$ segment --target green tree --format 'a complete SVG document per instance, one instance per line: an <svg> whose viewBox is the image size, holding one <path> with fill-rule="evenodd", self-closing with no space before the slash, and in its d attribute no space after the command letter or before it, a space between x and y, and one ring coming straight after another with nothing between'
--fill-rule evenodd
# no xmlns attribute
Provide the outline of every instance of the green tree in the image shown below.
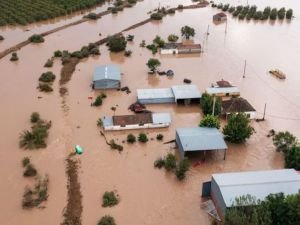
<svg viewBox="0 0 300 225"><path fill-rule="evenodd" d="M294 10L290 9L288 10L287 10L286 14L286 18L289 19L291 19L293 16L293 11Z"/></svg>
<svg viewBox="0 0 300 225"><path fill-rule="evenodd" d="M102 197L102 207L111 207L118 204L119 203L119 199L116 194L112 191L110 192L105 192Z"/></svg>
<svg viewBox="0 0 300 225"><path fill-rule="evenodd" d="M195 32L194 28L190 27L186 25L187 26L185 26L181 28L181 32L182 36L186 38L187 39L191 38L189 37L193 37L195 36Z"/></svg>
<svg viewBox="0 0 300 225"><path fill-rule="evenodd" d="M132 134L128 134L127 138L127 142L130 143L135 143L136 141L136 137Z"/></svg>
<svg viewBox="0 0 300 225"><path fill-rule="evenodd" d="M187 158L185 158L179 162L176 169L175 173L178 180L182 180L184 179L186 175L185 175L188 170L189 170L190 164Z"/></svg>
<svg viewBox="0 0 300 225"><path fill-rule="evenodd" d="M138 137L138 141L142 143L144 143L148 142L148 138L146 134L144 133L140 133Z"/></svg>
<svg viewBox="0 0 300 225"><path fill-rule="evenodd" d="M150 58L147 63L146 65L147 65L150 70L154 72L157 68L158 67L162 64L161 63L158 59L152 58Z"/></svg>
<svg viewBox="0 0 300 225"><path fill-rule="evenodd" d="M168 41L171 42L175 42L180 38L178 36L174 34L170 34L168 37Z"/></svg>
<svg viewBox="0 0 300 225"><path fill-rule="evenodd" d="M158 44L156 45L160 48L164 47L165 43L165 42L161 37L157 35L153 41L153 43Z"/></svg>
<svg viewBox="0 0 300 225"><path fill-rule="evenodd" d="M201 121L199 125L201 127L206 127L215 128L219 129L220 127L220 122L218 118L219 117L213 116L208 114L208 115L205 116Z"/></svg>
<svg viewBox="0 0 300 225"><path fill-rule="evenodd" d="M167 171L171 171L176 169L176 156L174 154L170 153L168 153L164 160L164 166Z"/></svg>
<svg viewBox="0 0 300 225"><path fill-rule="evenodd" d="M297 170L300 170L300 146L292 146L285 154L285 167L288 168L293 168Z"/></svg>
<svg viewBox="0 0 300 225"><path fill-rule="evenodd" d="M286 153L290 148L295 146L298 144L298 140L297 139L294 135L287 131L283 132L280 132L276 134L275 135L273 138L273 144L275 145L276 149L278 152L282 152Z"/></svg>
<svg viewBox="0 0 300 225"><path fill-rule="evenodd" d="M100 220L97 225L116 225L116 223L113 217L108 215L104 215L106 216L103 216Z"/></svg>
<svg viewBox="0 0 300 225"><path fill-rule="evenodd" d="M236 114L231 114L229 115L228 124L224 127L223 132L227 140L234 143L244 143L253 133L253 129L250 125L250 121L246 114L242 113L238 113Z"/></svg>
<svg viewBox="0 0 300 225"><path fill-rule="evenodd" d="M127 43L126 38L122 35L114 35L116 36L109 37L107 45L108 45L110 51L114 52L118 52L122 51L126 49Z"/></svg>
<svg viewBox="0 0 300 225"><path fill-rule="evenodd" d="M204 114L205 115L212 114L213 110L213 107L214 97L208 94L209 93L204 93L201 98L200 105ZM216 97L215 104L214 115L220 115L221 111L222 105L221 99L218 97Z"/></svg>

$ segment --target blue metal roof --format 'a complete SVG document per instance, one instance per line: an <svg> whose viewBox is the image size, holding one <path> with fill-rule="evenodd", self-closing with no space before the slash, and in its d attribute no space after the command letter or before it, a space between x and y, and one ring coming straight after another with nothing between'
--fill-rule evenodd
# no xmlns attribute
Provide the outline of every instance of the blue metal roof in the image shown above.
<svg viewBox="0 0 300 225"><path fill-rule="evenodd" d="M195 128L180 128L176 129L176 133L177 133L181 143L184 151L195 151L216 150L227 149L227 146L223 138L223 136L218 129L214 128L197 127Z"/></svg>
<svg viewBox="0 0 300 225"><path fill-rule="evenodd" d="M201 98L202 95L198 89L196 85L178 85L176 86L172 86L172 90L176 99L188 99L197 98Z"/></svg>
<svg viewBox="0 0 300 225"><path fill-rule="evenodd" d="M264 200L264 198L270 194L283 193L287 195L292 194L296 194L300 189L300 174L293 169L283 169L279 170L259 171L227 173L213 174L212 176L219 187L226 205L227 207L231 207L237 197L240 197L248 194L254 197L258 200Z"/></svg>
<svg viewBox="0 0 300 225"><path fill-rule="evenodd" d="M93 76L93 81L103 80L107 79L114 80L121 80L121 73L120 69L118 65L110 64L112 65L97 66L95 69Z"/></svg>
<svg viewBox="0 0 300 225"><path fill-rule="evenodd" d="M152 113L152 118L153 124L170 124L171 122L171 118L170 113Z"/></svg>

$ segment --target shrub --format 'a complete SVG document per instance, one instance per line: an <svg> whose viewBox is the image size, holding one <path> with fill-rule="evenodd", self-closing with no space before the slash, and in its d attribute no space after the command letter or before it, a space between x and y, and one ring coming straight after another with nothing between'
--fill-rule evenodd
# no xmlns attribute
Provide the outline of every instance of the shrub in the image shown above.
<svg viewBox="0 0 300 225"><path fill-rule="evenodd" d="M114 142L116 141L112 140L111 139L110 144L111 149L116 150L120 151L119 152L123 151L123 146L116 143Z"/></svg>
<svg viewBox="0 0 300 225"><path fill-rule="evenodd" d="M220 122L218 118L214 116L208 114L208 115L205 116L201 121L199 125L201 127L217 128L218 130L220 127Z"/></svg>
<svg viewBox="0 0 300 225"><path fill-rule="evenodd" d="M140 47L145 47L146 45L146 44L145 40L142 40L141 44L140 42Z"/></svg>
<svg viewBox="0 0 300 225"><path fill-rule="evenodd" d="M10 60L11 61L18 61L19 59L16 52L15 52L13 53L12 54Z"/></svg>
<svg viewBox="0 0 300 225"><path fill-rule="evenodd" d="M24 157L22 160L22 166L25 167L30 164L30 158L28 157Z"/></svg>
<svg viewBox="0 0 300 225"><path fill-rule="evenodd" d="M131 50L126 50L124 53L125 56L127 57L131 56L132 52Z"/></svg>
<svg viewBox="0 0 300 225"><path fill-rule="evenodd" d="M93 48L90 50L89 51L90 54L93 55L100 55L100 51L98 47L94 47L96 48Z"/></svg>
<svg viewBox="0 0 300 225"><path fill-rule="evenodd" d="M291 19L293 16L293 11L294 10L290 9L288 10L287 10L286 14L286 18L289 19Z"/></svg>
<svg viewBox="0 0 300 225"><path fill-rule="evenodd" d="M276 149L276 151L280 152L284 152L285 153L291 148L297 145L298 144L298 140L297 139L294 135L287 131L283 132L280 132L274 135L273 140L273 144L275 145Z"/></svg>
<svg viewBox="0 0 300 225"><path fill-rule="evenodd" d="M53 66L53 59L48 59L46 63L45 62L44 67L48 67L48 68Z"/></svg>
<svg viewBox="0 0 300 225"><path fill-rule="evenodd" d="M148 138L146 134L144 133L140 133L138 137L138 141L142 143L144 143L148 142Z"/></svg>
<svg viewBox="0 0 300 225"><path fill-rule="evenodd" d="M90 13L86 15L83 17L89 19L93 20L97 20L98 17L96 13Z"/></svg>
<svg viewBox="0 0 300 225"><path fill-rule="evenodd" d="M155 168L159 168L159 169L165 166L165 160L161 158L157 158L159 159L155 160L154 165Z"/></svg>
<svg viewBox="0 0 300 225"><path fill-rule="evenodd" d="M30 177L35 176L37 175L37 171L33 165L29 163L26 167L24 172L23 175L25 177Z"/></svg>
<svg viewBox="0 0 300 225"><path fill-rule="evenodd" d="M167 171L171 171L176 169L176 158L174 154L170 153L168 153L164 160L164 166Z"/></svg>
<svg viewBox="0 0 300 225"><path fill-rule="evenodd" d="M97 96L94 102L94 103L91 104L94 106L101 106L103 102L102 98L99 94L99 96Z"/></svg>
<svg viewBox="0 0 300 225"><path fill-rule="evenodd" d="M45 83L39 83L38 88L41 92L52 92L53 90L53 89L49 84Z"/></svg>
<svg viewBox="0 0 300 225"><path fill-rule="evenodd" d="M136 137L132 134L128 134L127 138L127 142L130 143L135 143L136 141Z"/></svg>
<svg viewBox="0 0 300 225"><path fill-rule="evenodd" d="M114 192L106 192L103 194L102 201L102 207L111 207L118 204L119 203L119 199L117 197Z"/></svg>
<svg viewBox="0 0 300 225"><path fill-rule="evenodd" d="M53 82L55 80L56 76L50 71L44 73L43 72L39 78L39 81L44 82Z"/></svg>
<svg viewBox="0 0 300 225"><path fill-rule="evenodd" d="M158 50L156 45L154 44L149 45L145 46L148 47L146 48L152 51L152 54L156 54Z"/></svg>
<svg viewBox="0 0 300 225"><path fill-rule="evenodd" d="M224 127L223 132L227 140L234 143L244 143L253 133L253 129L250 125L250 121L246 114L242 113L238 113L236 114L230 114L229 117L228 124Z"/></svg>
<svg viewBox="0 0 300 225"><path fill-rule="evenodd" d="M31 115L30 119L31 123L35 123L39 121L40 121L40 114L37 112L33 112Z"/></svg>
<svg viewBox="0 0 300 225"><path fill-rule="evenodd" d="M178 180L182 180L184 179L186 175L185 175L188 170L189 170L190 164L187 158L184 158L184 159L180 161L176 169L175 173Z"/></svg>
<svg viewBox="0 0 300 225"><path fill-rule="evenodd" d="M110 51L115 52L119 52L125 50L127 45L127 42L124 36L122 35L114 35L116 36L109 37L108 42L108 46Z"/></svg>
<svg viewBox="0 0 300 225"><path fill-rule="evenodd" d="M97 121L97 125L98 127L102 127L103 126L103 122L101 118L100 117Z"/></svg>
<svg viewBox="0 0 300 225"><path fill-rule="evenodd" d="M163 14L161 13L154 13L150 15L150 18L153 20L162 20L163 16Z"/></svg>
<svg viewBox="0 0 300 225"><path fill-rule="evenodd" d="M131 42L132 41L134 40L134 35L130 35L130 33L126 38L126 40Z"/></svg>
<svg viewBox="0 0 300 225"><path fill-rule="evenodd" d="M171 42L175 42L180 38L178 36L174 34L170 34L168 37L168 41Z"/></svg>
<svg viewBox="0 0 300 225"><path fill-rule="evenodd" d="M114 218L108 215L104 215L106 216L103 216L100 220L97 225L116 225Z"/></svg>
<svg viewBox="0 0 300 225"><path fill-rule="evenodd" d="M36 34L32 35L30 38L29 36L29 41L33 43L40 43L44 42L44 40L43 36Z"/></svg>
<svg viewBox="0 0 300 225"><path fill-rule="evenodd" d="M54 52L54 57L62 57L62 52L59 50L58 50Z"/></svg>
<svg viewBox="0 0 300 225"><path fill-rule="evenodd" d="M158 134L156 137L157 140L162 141L164 137L163 134Z"/></svg>

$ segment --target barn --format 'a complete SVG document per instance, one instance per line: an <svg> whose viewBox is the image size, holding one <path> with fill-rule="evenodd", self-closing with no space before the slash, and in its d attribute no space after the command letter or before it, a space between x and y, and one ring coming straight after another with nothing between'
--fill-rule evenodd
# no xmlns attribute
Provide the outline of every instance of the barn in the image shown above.
<svg viewBox="0 0 300 225"><path fill-rule="evenodd" d="M95 69L93 76L93 81L92 85L93 89L116 89L120 88L121 82L121 73L120 69L118 65L104 65L102 66L97 66Z"/></svg>

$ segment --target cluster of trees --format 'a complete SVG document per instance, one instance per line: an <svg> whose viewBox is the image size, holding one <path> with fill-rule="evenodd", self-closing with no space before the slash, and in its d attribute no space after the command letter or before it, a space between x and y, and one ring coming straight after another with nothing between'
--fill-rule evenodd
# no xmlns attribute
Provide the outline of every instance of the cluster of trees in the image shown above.
<svg viewBox="0 0 300 225"><path fill-rule="evenodd" d="M299 224L300 218L299 208L300 202L300 193L294 195L290 195L286 196L282 193L276 194L271 194L262 201L258 201L254 198L250 196L243 196L237 199L232 207L226 210L225 220L223 225L282 225L292 225Z"/></svg>
<svg viewBox="0 0 300 225"><path fill-rule="evenodd" d="M160 20L165 16L168 14L175 14L176 10L173 8L167 9L164 7L160 7L162 8L155 9L153 13L150 16L151 19L154 20Z"/></svg>
<svg viewBox="0 0 300 225"><path fill-rule="evenodd" d="M78 1L70 0L63 0L65 1L57 0L34 0L36 1L28 0L15 0L13 1L0 1L0 26L9 25L24 25L40 21L54 18L59 16L63 16L69 14L76 11L86 9L105 2L105 0L76 0Z"/></svg>
<svg viewBox="0 0 300 225"><path fill-rule="evenodd" d="M54 72L49 71L48 72L42 73L40 77L39 78L39 82L38 89L43 92L52 92L53 90L52 86L53 82L54 81L56 77L53 73Z"/></svg>
<svg viewBox="0 0 300 225"><path fill-rule="evenodd" d="M135 3L136 5L137 0L129 0L125 1L121 0L117 0L113 3L113 7L108 7L108 10L110 10L112 14L116 14L120 11L123 11L124 8L127 7L125 8L130 8L134 6Z"/></svg>
<svg viewBox="0 0 300 225"><path fill-rule="evenodd" d="M221 3L217 5L212 3L212 7L216 7L221 10L225 12L227 11L233 15L235 17L237 17L242 20L246 19L249 20L253 19L256 20L268 20L266 19L276 20L277 18L281 19L281 20L285 18L290 19L293 17L293 10L291 9L286 10L284 7L279 9L275 8L267 7L265 7L263 11L257 10L257 6L256 5L248 6L250 5L244 6L240 5L236 7L235 6L231 6L228 4L224 4L224 5Z"/></svg>
<svg viewBox="0 0 300 225"><path fill-rule="evenodd" d="M285 162L285 167L288 168L293 168L297 170L300 170L300 144L297 139L294 135L287 131L283 132L280 132L276 133L273 137L273 144L275 145L276 149L278 152L282 152L284 154Z"/></svg>

